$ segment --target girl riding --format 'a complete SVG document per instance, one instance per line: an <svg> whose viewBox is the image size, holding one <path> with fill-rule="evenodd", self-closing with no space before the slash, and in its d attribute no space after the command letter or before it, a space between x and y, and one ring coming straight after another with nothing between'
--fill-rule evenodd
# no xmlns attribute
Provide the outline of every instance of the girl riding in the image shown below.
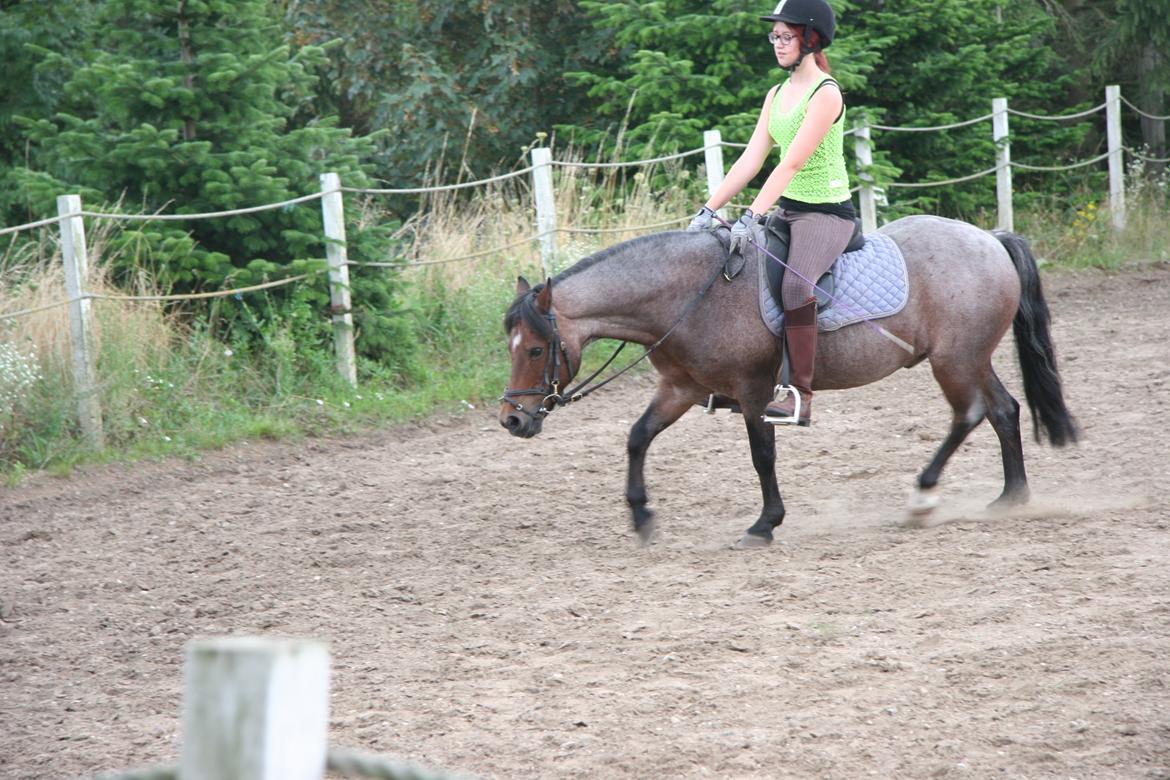
<svg viewBox="0 0 1170 780"><path fill-rule="evenodd" d="M750 236L750 224L778 203L780 217L790 223L791 233L788 261L782 287L786 341L792 388L778 386L775 398L767 405L763 419L774 424L810 425L812 387L817 341L817 311L811 280L818 279L844 250L854 231L855 217L843 153L844 103L839 84L829 76L830 68L823 50L832 43L836 27L834 11L825 0L780 0L772 13L760 18L773 24L768 38L779 66L790 73L786 81L768 91L750 141L721 184L690 223L688 230L710 230L715 212L743 190L762 168L773 146L780 146L781 158L750 205L731 228L731 251L743 251Z"/></svg>

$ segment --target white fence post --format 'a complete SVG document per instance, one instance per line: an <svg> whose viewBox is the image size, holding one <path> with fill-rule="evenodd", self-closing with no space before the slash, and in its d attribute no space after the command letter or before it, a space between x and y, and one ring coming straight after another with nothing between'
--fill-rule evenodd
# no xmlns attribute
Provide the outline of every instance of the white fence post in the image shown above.
<svg viewBox="0 0 1170 780"><path fill-rule="evenodd" d="M1006 98L993 98L992 103L993 139L996 146L996 177L998 224L1000 230L1012 231L1014 227L1014 220L1012 198L1012 181L1009 130L1008 102Z"/></svg>
<svg viewBox="0 0 1170 780"><path fill-rule="evenodd" d="M869 233L877 230L876 205L873 176L868 170L873 161L870 128L864 120L855 123L855 152L860 190L859 199L863 233Z"/></svg>
<svg viewBox="0 0 1170 780"><path fill-rule="evenodd" d="M325 645L315 641L266 639L251 637L229 637L190 642L185 661L181 755L179 777L183 780L322 780L326 763L329 692L329 654Z"/></svg>
<svg viewBox="0 0 1170 780"><path fill-rule="evenodd" d="M703 138L707 184L707 189L709 197L713 195L724 180L724 165L723 161L721 131L717 130L704 131ZM719 215L726 220L727 214L726 207L718 210Z"/></svg>
<svg viewBox="0 0 1170 780"><path fill-rule="evenodd" d="M357 385L353 319L352 315L343 202L338 173L330 172L320 175L322 213L329 273L331 306L335 353L338 372L352 387Z"/></svg>
<svg viewBox="0 0 1170 780"><path fill-rule="evenodd" d="M1121 94L1119 85L1108 85L1106 89L1106 113L1110 206L1113 227L1119 230L1124 228L1126 216L1125 211L1124 164L1123 155L1123 141L1121 129Z"/></svg>
<svg viewBox="0 0 1170 780"><path fill-rule="evenodd" d="M550 277L557 249L555 203L552 178L551 150L545 147L536 147L531 150L531 158L533 166L533 184L542 268L545 278Z"/></svg>
<svg viewBox="0 0 1170 780"><path fill-rule="evenodd" d="M84 223L80 213L82 209L80 195L65 195L57 197L58 215L64 218L60 220L61 243L69 317L74 381L78 402L79 423L84 437L90 446L101 450L104 446L104 432L95 364L95 341L92 329L92 316L90 299L84 298L88 276L88 262Z"/></svg>

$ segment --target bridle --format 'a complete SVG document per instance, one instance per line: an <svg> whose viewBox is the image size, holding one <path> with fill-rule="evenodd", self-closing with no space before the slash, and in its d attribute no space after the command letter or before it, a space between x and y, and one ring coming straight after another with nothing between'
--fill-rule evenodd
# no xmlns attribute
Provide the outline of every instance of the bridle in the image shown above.
<svg viewBox="0 0 1170 780"><path fill-rule="evenodd" d="M562 365L568 368L567 377L573 377L572 364L564 341L560 336L555 313L549 312L543 315L549 324L550 334L545 351L546 358L542 373L542 384L535 387L516 390L505 388L499 401L511 405L513 409L534 419L548 414L559 405L563 405L580 398L573 398L571 393L568 401L560 392L560 374ZM530 412L515 398L534 395L543 396L535 413Z"/></svg>
<svg viewBox="0 0 1170 780"><path fill-rule="evenodd" d="M550 334L547 344L545 365L542 371L542 385L535 387L516 390L505 388L499 402L508 404L515 410L535 420L546 416L557 408L580 400L618 378L646 358L664 342L693 310L710 289L721 274L724 263L722 259L704 286L691 300L668 330L636 359L608 378L592 387L587 386L611 365L629 342L622 341L601 367L571 389L561 392L559 378L562 364L568 368L567 376L571 379L574 373L566 346L559 333L556 316L551 310L542 316L548 321ZM535 412L531 412L515 399L519 397L537 395L543 397Z"/></svg>

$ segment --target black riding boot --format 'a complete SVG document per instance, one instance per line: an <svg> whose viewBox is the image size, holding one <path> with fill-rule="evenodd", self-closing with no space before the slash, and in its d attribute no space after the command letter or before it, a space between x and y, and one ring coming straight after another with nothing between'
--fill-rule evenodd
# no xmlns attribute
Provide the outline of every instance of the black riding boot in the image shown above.
<svg viewBox="0 0 1170 780"><path fill-rule="evenodd" d="M774 424L795 424L806 427L811 424L812 385L817 343L817 322L816 301L814 297L802 305L785 313L784 335L787 345L790 381L791 387L777 385L776 398L765 408L764 421Z"/></svg>

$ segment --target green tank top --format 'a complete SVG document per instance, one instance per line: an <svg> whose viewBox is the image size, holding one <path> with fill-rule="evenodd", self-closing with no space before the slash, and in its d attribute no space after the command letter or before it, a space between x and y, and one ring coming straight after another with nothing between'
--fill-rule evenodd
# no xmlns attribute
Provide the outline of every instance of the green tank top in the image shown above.
<svg viewBox="0 0 1170 780"><path fill-rule="evenodd" d="M850 199L849 183L843 151L843 133L845 114L843 105L841 114L804 165L795 175L782 197L807 203L840 203ZM773 141L779 148L782 157L794 139L799 128L805 117L808 103L814 93L825 81L834 81L826 75L822 80L813 85L795 106L787 112L781 110L780 89L774 95L769 117L768 128Z"/></svg>

